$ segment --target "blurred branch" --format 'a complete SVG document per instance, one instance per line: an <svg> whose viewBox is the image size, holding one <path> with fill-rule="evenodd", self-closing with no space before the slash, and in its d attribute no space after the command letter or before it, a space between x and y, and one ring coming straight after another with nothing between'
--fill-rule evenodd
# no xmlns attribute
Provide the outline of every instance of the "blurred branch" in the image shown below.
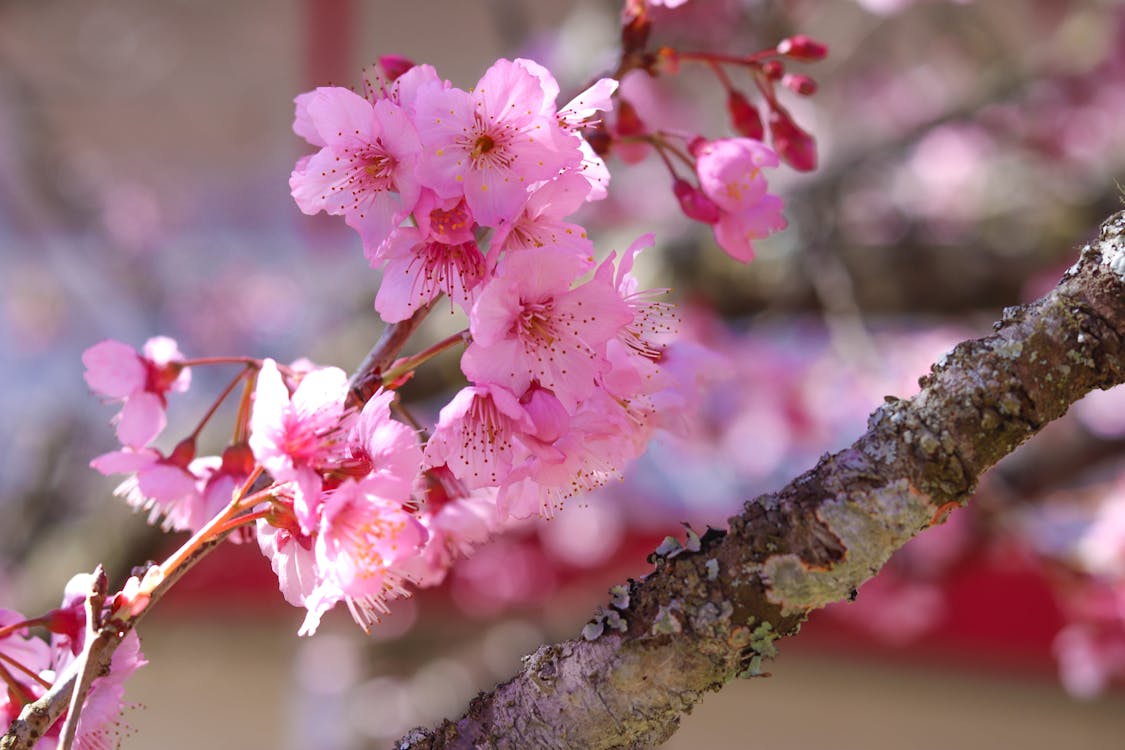
<svg viewBox="0 0 1125 750"><path fill-rule="evenodd" d="M1110 387L1125 380L1125 212L1112 216L1055 289L1035 304L1007 309L993 336L961 343L923 379L923 390L911 400L890 399L869 418L869 430L848 449L827 457L782 490L750 500L725 532L709 530L701 538L689 532L686 549L662 549L651 557L657 568L642 581L615 588L611 607L603 608L581 638L539 648L516 677L474 700L462 717L431 730L415 729L399 742L399 750L472 747L522 748L527 747L641 748L660 744L676 730L680 715L735 676L761 675L762 660L776 655L775 640L795 633L812 610L851 596L910 538L968 500L980 475L1092 389Z"/></svg>

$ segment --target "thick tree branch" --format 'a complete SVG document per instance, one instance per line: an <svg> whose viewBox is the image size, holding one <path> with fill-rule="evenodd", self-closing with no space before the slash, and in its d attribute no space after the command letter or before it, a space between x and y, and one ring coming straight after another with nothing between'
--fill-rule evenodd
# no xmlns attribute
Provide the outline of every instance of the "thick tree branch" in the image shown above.
<svg viewBox="0 0 1125 750"><path fill-rule="evenodd" d="M775 656L775 639L794 634L811 610L851 596L905 542L969 498L980 474L1093 388L1106 388L1125 381L1125 212L1111 217L1054 291L1034 304L1006 310L992 337L960 343L922 379L923 390L910 401L891 398L870 416L867 432L849 448L828 457L780 491L750 500L725 532L710 530L700 540L689 534L688 550L654 556L655 572L620 589L581 638L537 649L516 677L474 700L465 715L431 730L416 729L400 741L399 750L450 748L645 748L661 743L676 730L680 718L707 690L716 690L738 674L755 675L763 659Z"/></svg>

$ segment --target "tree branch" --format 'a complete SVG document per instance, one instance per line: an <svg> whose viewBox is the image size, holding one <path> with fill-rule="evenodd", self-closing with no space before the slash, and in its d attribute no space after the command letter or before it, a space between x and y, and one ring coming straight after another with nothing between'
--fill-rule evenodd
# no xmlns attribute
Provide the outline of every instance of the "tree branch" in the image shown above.
<svg viewBox="0 0 1125 750"><path fill-rule="evenodd" d="M1054 291L1032 305L1007 309L993 336L960 344L921 379L922 391L909 401L890 398L869 417L868 431L847 449L827 457L783 489L748 502L726 532L708 530L700 540L689 533L687 549L652 556L655 572L615 591L613 601L577 639L538 648L516 677L473 700L464 716L430 730L414 729L397 745L400 750L448 748L645 748L664 742L676 729L680 718L707 690L716 690L737 675L753 676L776 652L775 639L794 634L812 610L851 596L910 538L968 500L980 474L1094 388L1108 388L1125 380L1125 211L1110 218Z"/></svg>

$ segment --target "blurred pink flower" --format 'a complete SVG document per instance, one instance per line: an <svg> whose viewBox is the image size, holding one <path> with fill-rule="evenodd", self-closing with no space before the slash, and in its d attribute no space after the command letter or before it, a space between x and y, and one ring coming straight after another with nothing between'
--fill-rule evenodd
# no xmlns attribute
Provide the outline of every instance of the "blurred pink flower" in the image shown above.
<svg viewBox="0 0 1125 750"><path fill-rule="evenodd" d="M166 426L166 395L169 391L182 392L190 386L190 370L182 366L183 357L173 339L166 337L153 337L145 343L142 354L126 344L113 340L105 340L85 350L81 358L85 367L84 379L93 391L111 400L122 400L122 409L115 417L117 437L124 446L141 449L153 440Z"/></svg>
<svg viewBox="0 0 1125 750"><path fill-rule="evenodd" d="M715 240L730 256L745 263L755 257L752 241L763 238L786 227L787 223L782 213L783 204L780 198L767 193L768 187L761 169L780 165L777 154L761 142L746 138L709 141L697 148L697 169L701 190L720 208L720 216L714 226Z"/></svg>

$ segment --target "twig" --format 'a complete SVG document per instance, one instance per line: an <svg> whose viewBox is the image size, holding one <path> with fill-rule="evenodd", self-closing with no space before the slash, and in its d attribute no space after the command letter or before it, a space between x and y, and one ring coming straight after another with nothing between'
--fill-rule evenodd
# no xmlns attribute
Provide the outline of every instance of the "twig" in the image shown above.
<svg viewBox="0 0 1125 750"><path fill-rule="evenodd" d="M94 571L90 589L87 593L84 605L86 616L86 634L83 649L76 661L77 685L72 693L66 718L61 733L59 750L71 750L85 699L94 680L98 675L97 662L108 643L108 639L102 629L101 614L107 591L107 578L103 566L99 564Z"/></svg>
<svg viewBox="0 0 1125 750"><path fill-rule="evenodd" d="M382 382L382 373L389 367L410 337L415 332L432 308L432 303L420 308L408 319L387 325L379 339L366 356L349 380L350 399L357 405L362 405L375 393Z"/></svg>

